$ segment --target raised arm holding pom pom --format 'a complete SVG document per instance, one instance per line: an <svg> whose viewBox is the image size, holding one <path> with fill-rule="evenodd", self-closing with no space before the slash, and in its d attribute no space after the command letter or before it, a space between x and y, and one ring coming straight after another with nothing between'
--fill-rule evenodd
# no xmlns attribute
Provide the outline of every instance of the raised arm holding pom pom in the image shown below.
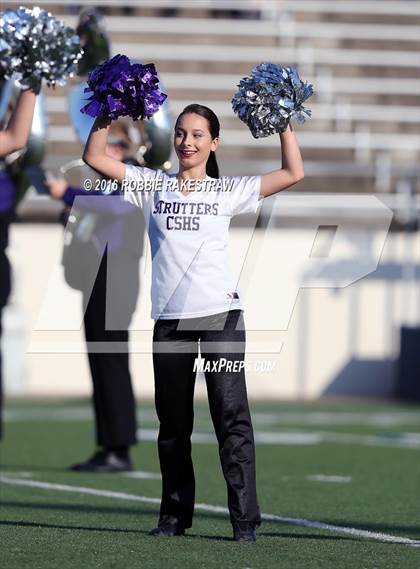
<svg viewBox="0 0 420 569"><path fill-rule="evenodd" d="M36 93L28 88L27 90L21 91L7 126L4 131L0 132L0 157L6 156L12 152L21 149L26 145L31 129L36 99Z"/></svg>
<svg viewBox="0 0 420 569"><path fill-rule="evenodd" d="M107 156L105 151L109 129L111 121L123 116L130 116L134 121L152 117L168 96L160 91L159 82L154 64L132 64L127 56L119 54L97 66L89 73L87 92L91 92L88 103L82 108L81 112L97 117L92 127L82 159L90 166L103 175L121 182L125 175L125 165Z"/></svg>
<svg viewBox="0 0 420 569"><path fill-rule="evenodd" d="M40 88L42 79L46 81L49 86L64 85L67 79L75 74L79 59L83 56L83 51L80 47L80 41L73 29L65 25L63 21L55 17L50 13L37 7L27 8L21 6L15 10L7 9L0 13L0 66L6 78L14 77L20 85L32 88L37 92Z"/></svg>
<svg viewBox="0 0 420 569"><path fill-rule="evenodd" d="M32 125L36 98L41 89L42 81L45 80L49 86L64 85L69 77L73 76L77 68L77 63L83 53L78 36L74 35L74 30L48 12L37 7L31 8L22 7L15 9L6 9L0 13L0 70L5 79L14 79L18 85L26 89L20 93L18 100L7 127L0 135L0 156L5 156L26 145Z"/></svg>
<svg viewBox="0 0 420 569"><path fill-rule="evenodd" d="M106 154L106 148L110 126L112 121L108 118L99 116L95 120L88 138L82 158L88 165L102 175L115 180L121 183L125 176L125 166L124 162L115 159Z"/></svg>
<svg viewBox="0 0 420 569"><path fill-rule="evenodd" d="M233 110L238 116L249 128L254 138L266 137L276 133L280 134L282 158L282 168L261 176L261 197L267 197L283 190L295 184L304 177L303 163L298 144L291 125L291 118L295 118L300 123L305 123L305 114L311 117L311 110L306 108L302 105L313 93L313 86L300 80L296 67L286 67L268 62L263 62L252 69L251 76L243 78L238 85L238 89L231 101Z"/></svg>
<svg viewBox="0 0 420 569"><path fill-rule="evenodd" d="M282 161L282 168L268 173L261 176L261 184L260 195L264 198L277 193L295 184L304 178L304 169L303 162L297 140L290 122L285 131L280 134Z"/></svg>

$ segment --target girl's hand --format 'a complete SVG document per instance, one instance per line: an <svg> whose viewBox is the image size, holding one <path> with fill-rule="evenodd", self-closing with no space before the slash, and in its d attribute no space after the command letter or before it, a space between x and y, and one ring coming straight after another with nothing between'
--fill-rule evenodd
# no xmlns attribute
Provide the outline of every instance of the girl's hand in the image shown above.
<svg viewBox="0 0 420 569"><path fill-rule="evenodd" d="M66 190L68 186L67 181L63 178L57 178L51 175L52 174L47 174L45 184L48 188L50 194L53 198L58 199L62 199Z"/></svg>

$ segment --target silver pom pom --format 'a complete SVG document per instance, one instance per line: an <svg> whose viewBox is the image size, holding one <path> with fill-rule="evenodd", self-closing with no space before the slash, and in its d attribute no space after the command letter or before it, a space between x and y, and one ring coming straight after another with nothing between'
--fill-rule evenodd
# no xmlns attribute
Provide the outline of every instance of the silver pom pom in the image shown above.
<svg viewBox="0 0 420 569"><path fill-rule="evenodd" d="M49 86L64 85L68 77L72 77L77 71L78 62L83 54L80 44L79 37L75 34L73 29L67 26L60 20L38 7L31 9L20 7L15 10L8 9L0 13L0 68L7 79L13 75L21 87L30 88L38 92L43 78Z"/></svg>
<svg viewBox="0 0 420 569"><path fill-rule="evenodd" d="M284 132L291 118L295 118L300 123L305 122L304 112L311 117L311 110L303 108L302 103L313 94L313 88L311 84L301 82L295 67L285 67L271 63L262 63L252 68L252 76L241 79L237 91L231 101L233 110L243 122L247 124L254 138L265 137L275 133Z"/></svg>

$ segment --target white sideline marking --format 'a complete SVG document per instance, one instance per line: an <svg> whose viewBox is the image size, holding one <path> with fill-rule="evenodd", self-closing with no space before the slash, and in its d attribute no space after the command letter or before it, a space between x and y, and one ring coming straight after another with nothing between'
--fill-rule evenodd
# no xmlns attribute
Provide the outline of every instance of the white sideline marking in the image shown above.
<svg viewBox="0 0 420 569"><path fill-rule="evenodd" d="M322 436L318 433L301 433L289 432L285 433L279 432L268 432L262 433L255 430L254 435L255 442L259 444L301 444L306 445L319 444L322 440ZM193 443L213 443L217 442L214 433L206 432L193 432L191 439ZM158 437L158 429L138 429L137 436L140 441L147 441L156 442Z"/></svg>
<svg viewBox="0 0 420 569"><path fill-rule="evenodd" d="M133 472L129 472L123 473L124 476L137 479L161 479L161 475L157 473L148 472L144 471L131 471Z"/></svg>
<svg viewBox="0 0 420 569"><path fill-rule="evenodd" d="M313 475L307 475L304 479L311 481L323 482L344 483L348 483L352 481L352 477L350 476L328 475L320 474L317 474Z"/></svg>
<svg viewBox="0 0 420 569"><path fill-rule="evenodd" d="M100 490L93 488L54 483L43 482L34 480L27 480L0 475L0 482L6 484L31 487L49 490L65 491L112 498L116 498L124 500L128 500L139 501L147 503L160 504L160 499L134 495L125 493L106 490Z"/></svg>
<svg viewBox="0 0 420 569"><path fill-rule="evenodd" d="M0 478L4 475L6 475L6 477L11 475L15 477L24 478L28 478L34 475L33 474L32 472L24 471L17 471L13 472L7 471L0 471Z"/></svg>
<svg viewBox="0 0 420 569"><path fill-rule="evenodd" d="M353 536L416 547L420 547L420 540L386 534L342 526L337 526L303 518L294 518L268 514L261 514L261 520L282 522L293 525L306 527L353 535ZM160 504L160 498L153 498L120 492L105 490L99 490L94 488L36 481L37 480L26 480L4 476L0 476L0 483L43 489L78 493L124 500L155 504ZM226 507L210 505L202 503L195 504L195 509L217 513L228 514L229 512Z"/></svg>
<svg viewBox="0 0 420 569"><path fill-rule="evenodd" d="M338 433L325 431L307 432L270 432L254 431L254 437L256 444L313 445L324 443L355 444L366 446L376 446L395 447L411 449L420 449L420 435L417 433L400 433L391 436L381 435L356 435L345 433ZM205 432L193 432L191 439L193 443L212 443L216 442L216 438L213 433ZM138 429L137 436L140 441L156 441L158 436L158 429Z"/></svg>
<svg viewBox="0 0 420 569"><path fill-rule="evenodd" d="M410 432L370 435L316 431L275 432L254 430L254 436L257 444L315 445L326 442L330 443L393 447L413 449L420 449L420 433ZM305 426L341 424L369 424L384 427L411 422L419 418L410 412L392 413L377 413L368 420L365 415L358 413L346 413L340 420L340 413L323 413L315 412L306 414L306 419L300 414L289 413L269 414L264 421L267 426L270 417L277 425L298 423ZM50 411L43 409L21 410L5 409L4 418L6 422L27 421L93 421L93 411L88 407L71 408L61 408ZM216 441L214 434L209 432L193 432L192 441L196 443L207 443ZM137 434L140 440L147 441L157 441L158 429L139 429ZM140 412L138 417L140 422L150 420L156 421L155 411L148 409ZM264 415L256 413L252 415L254 427Z"/></svg>
<svg viewBox="0 0 420 569"><path fill-rule="evenodd" d="M79 406L81 407L61 408L49 409L44 407L28 409L4 409L4 422L43 421L88 421L93 420L94 416L93 408L86 406ZM157 417L155 411L151 409L143 409L137 412L137 420L150 420L157 421Z"/></svg>
<svg viewBox="0 0 420 569"><path fill-rule="evenodd" d="M380 427L391 427L413 423L418 424L418 412L410 411L378 411L369 413L365 412L323 411L310 411L305 413L290 411L280 411L275 413L256 411L251 414L253 422L263 422L267 424L286 425L323 426L342 425L368 425Z"/></svg>
<svg viewBox="0 0 420 569"><path fill-rule="evenodd" d="M298 425L313 426L350 425L369 425L381 427L390 427L418 422L418 411L396 411L392 412L384 411L373 412L368 414L361 412L309 411L305 413L289 411L279 411L279 413L255 411L252 415L253 424ZM93 411L91 407L81 406L72 408L62 407L48 409L43 407L28 409L6 408L3 413L5 422L30 421L84 421L93 419ZM137 416L139 421L149 420L158 421L154 409L146 408L138 411Z"/></svg>

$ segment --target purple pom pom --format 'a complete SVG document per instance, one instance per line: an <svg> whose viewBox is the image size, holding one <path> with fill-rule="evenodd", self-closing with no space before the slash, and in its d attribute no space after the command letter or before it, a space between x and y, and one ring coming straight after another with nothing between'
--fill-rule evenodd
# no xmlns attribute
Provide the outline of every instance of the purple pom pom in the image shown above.
<svg viewBox="0 0 420 569"><path fill-rule="evenodd" d="M86 92L92 92L88 102L80 111L93 117L102 116L115 120L122 116L130 116L135 120L152 117L168 96L161 92L158 84L159 82L154 64L131 64L128 57L119 54L94 68L88 76Z"/></svg>

